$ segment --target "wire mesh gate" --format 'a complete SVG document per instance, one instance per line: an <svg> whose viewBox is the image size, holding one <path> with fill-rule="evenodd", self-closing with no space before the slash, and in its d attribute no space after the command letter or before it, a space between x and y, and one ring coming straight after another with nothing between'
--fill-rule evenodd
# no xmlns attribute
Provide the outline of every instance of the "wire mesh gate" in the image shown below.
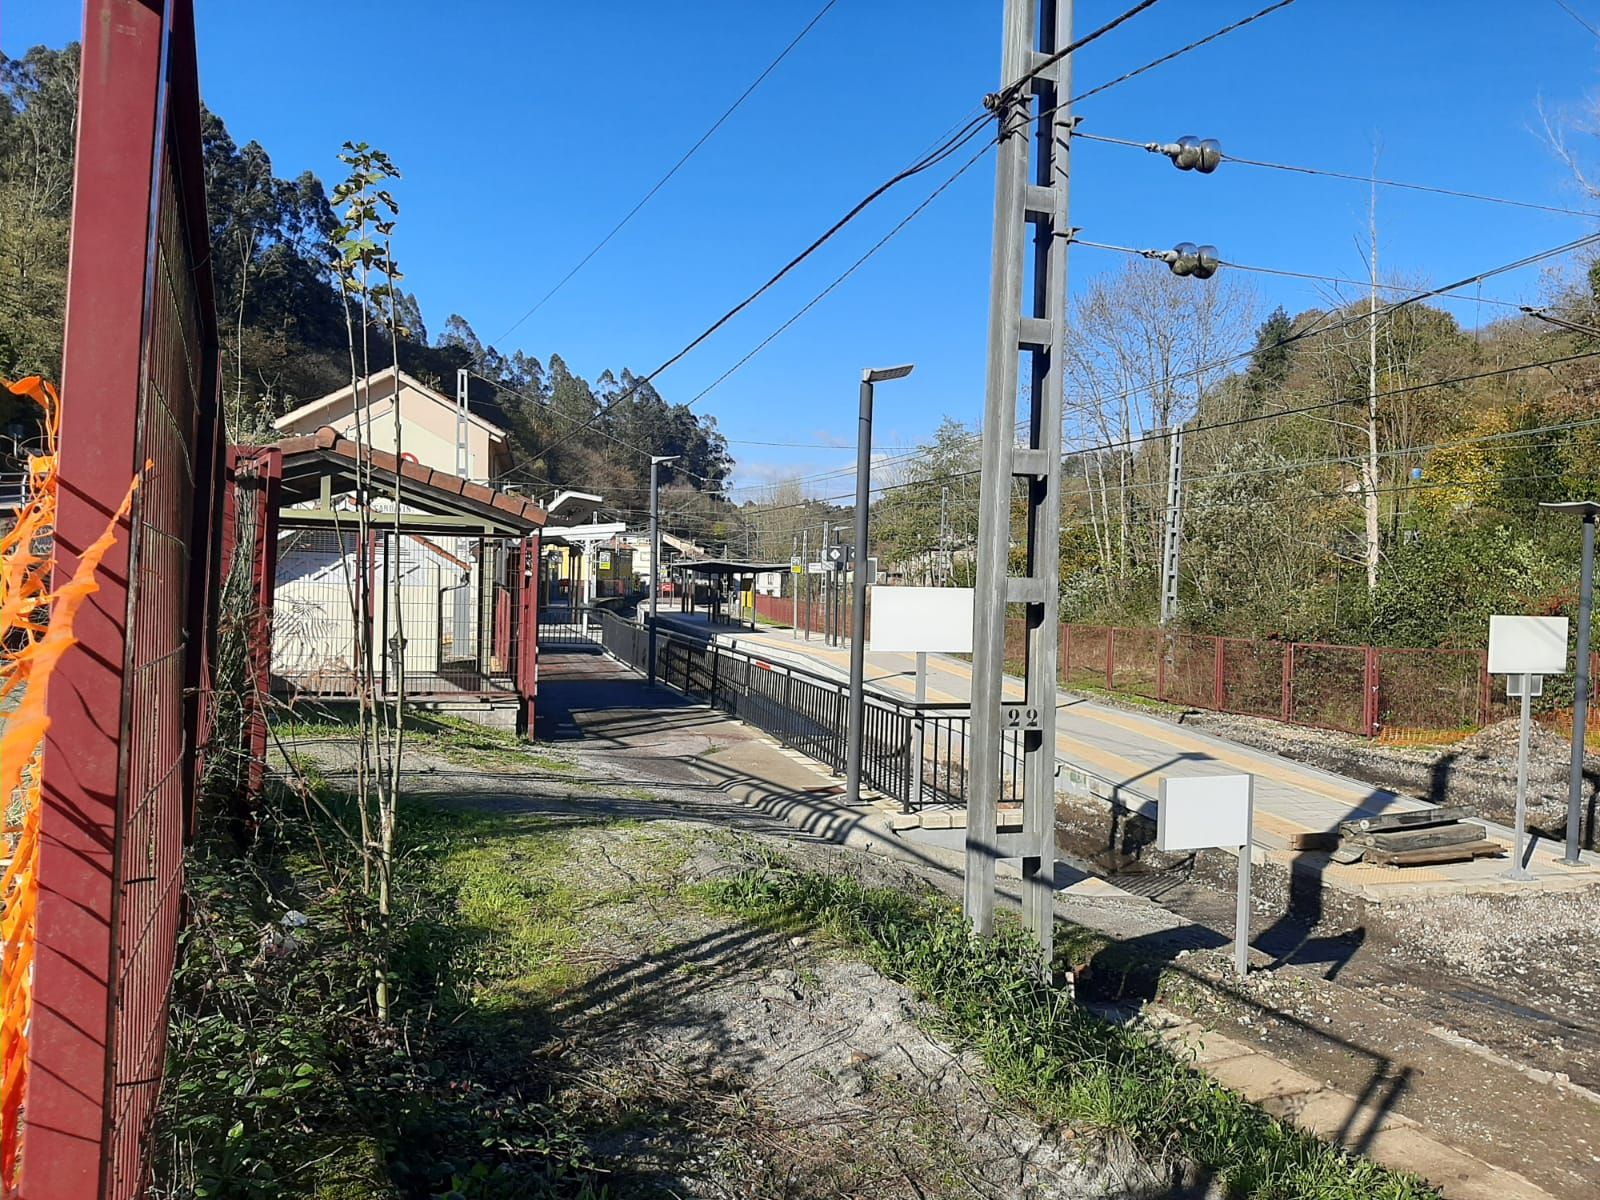
<svg viewBox="0 0 1600 1200"><path fill-rule="evenodd" d="M357 635L367 626L375 650L371 688L376 695L420 700L489 699L522 695L529 672L521 630L527 616L525 549L519 539L481 534L420 534L375 527L366 533L370 552L358 554L361 533L353 527L340 529L286 529L278 538L271 644L273 687L291 694L333 699L357 697L364 685ZM359 587L361 571L367 572L366 588Z"/></svg>
<svg viewBox="0 0 1600 1200"><path fill-rule="evenodd" d="M22 1150L21 1194L62 1200L123 1200L140 1194L143 1143L162 1074L167 1003L179 914L183 840L194 793L196 747L202 732L220 464L214 306L211 292L191 5L188 1L90 0L85 23L64 356L57 573L63 579L105 527L137 471L140 491L75 625L80 644L61 660L52 685L43 768L34 1018Z"/></svg>

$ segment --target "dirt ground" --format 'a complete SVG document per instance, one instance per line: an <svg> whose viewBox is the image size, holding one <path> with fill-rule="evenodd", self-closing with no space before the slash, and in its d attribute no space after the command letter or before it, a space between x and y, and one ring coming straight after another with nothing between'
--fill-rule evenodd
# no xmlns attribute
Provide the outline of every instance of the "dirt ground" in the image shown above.
<svg viewBox="0 0 1600 1200"><path fill-rule="evenodd" d="M1184 1181L1182 1166L1121 1144L1074 1138L995 1095L977 1058L936 1035L933 1014L903 987L811 936L756 930L691 901L692 884L739 871L775 851L802 869L849 872L871 886L921 890L932 886L922 873L890 860L848 851L735 805L684 763L679 753L716 753L715 737L691 730L659 739L653 751L567 746L554 757L569 769L536 768L471 769L431 754L407 754L407 793L564 827L568 882L578 881L583 907L581 944L567 953L584 977L550 1013L554 1039L530 1068L555 1077L555 1105L608 1132L591 1144L624 1193L694 1198L871 1197L876 1200L972 1197L1102 1200L1220 1195ZM331 778L348 766L348 745L328 741L306 746Z"/></svg>
<svg viewBox="0 0 1600 1200"><path fill-rule="evenodd" d="M559 1061L585 1103L617 1105L624 1132L607 1149L678 1195L1092 1196L1177 1195L1159 1163L1144 1163L1126 1147L1090 1151L996 1100L973 1063L928 1032L923 1013L901 987L810 942L753 935L697 909L661 901L662 889L736 868L758 846L774 847L812 867L860 872L874 885L959 890L959 879L935 868L846 850L724 795L727 779L706 772L730 744L755 736L734 722L687 706L672 718L621 709L599 723L590 712L562 712L556 687L540 698L568 772L477 770L418 758L409 788L478 805L572 817L574 856L607 899L592 912L594 983L562 1020L582 1035L564 1036ZM1600 1103L1572 1085L1600 1086L1599 897L1576 894L1515 900L1422 901L1385 919L1384 931L1307 929L1278 913L1258 912L1254 930L1258 969L1244 989L1226 979L1219 931L1231 929L1233 900L1173 873L1124 903L1063 899L1061 913L1165 965L1163 1002L1262 1048L1378 1111L1404 1114L1485 1159L1518 1171L1563 1200L1600 1196ZM1123 1019L1133 1019L1148 996L1137 989L1095 998ZM589 703L615 703L602 679Z"/></svg>

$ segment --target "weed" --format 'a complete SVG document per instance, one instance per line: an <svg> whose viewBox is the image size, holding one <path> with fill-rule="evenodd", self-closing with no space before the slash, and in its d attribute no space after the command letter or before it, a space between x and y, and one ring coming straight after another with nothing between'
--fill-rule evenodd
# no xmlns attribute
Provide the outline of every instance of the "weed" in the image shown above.
<svg viewBox="0 0 1600 1200"><path fill-rule="evenodd" d="M699 896L719 908L777 929L818 929L857 949L878 971L909 985L936 1007L939 1031L971 1045L983 1057L998 1090L1071 1127L1122 1141L1155 1160L1188 1160L1219 1177L1236 1197L1304 1197L1316 1200L1422 1200L1436 1195L1423 1181L1344 1153L1273 1117L1213 1081L1142 1033L1102 1022L1038 979L1032 945L1014 920L1003 921L993 938L974 941L960 912L941 898L868 888L848 877L796 871L769 855L762 866L733 877L699 885Z"/></svg>

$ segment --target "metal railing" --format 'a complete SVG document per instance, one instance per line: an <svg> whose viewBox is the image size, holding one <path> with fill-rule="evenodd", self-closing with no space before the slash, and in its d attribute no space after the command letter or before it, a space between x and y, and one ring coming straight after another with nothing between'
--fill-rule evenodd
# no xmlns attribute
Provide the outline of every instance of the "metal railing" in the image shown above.
<svg viewBox="0 0 1600 1200"><path fill-rule="evenodd" d="M656 677L663 685L756 727L839 775L846 770L847 683L791 664L657 628ZM866 696L862 777L866 785L898 801L907 812L931 804L966 804L971 769L968 746L969 705L962 703L905 701L869 691ZM607 653L643 673L648 669L649 638L645 627L607 612L599 615L601 645ZM1021 802L1021 735L1010 731L1004 738L1001 769L1004 800Z"/></svg>

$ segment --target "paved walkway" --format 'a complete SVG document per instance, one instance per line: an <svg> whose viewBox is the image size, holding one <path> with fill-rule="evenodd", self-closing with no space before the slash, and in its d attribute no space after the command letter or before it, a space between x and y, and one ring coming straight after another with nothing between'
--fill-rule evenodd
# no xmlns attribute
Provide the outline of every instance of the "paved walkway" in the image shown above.
<svg viewBox="0 0 1600 1200"><path fill-rule="evenodd" d="M1152 816L1162 777L1248 772L1256 776L1256 844L1260 852L1284 860L1312 852L1291 851L1291 838L1298 833L1333 830L1340 822L1367 815L1426 808L1428 803L1152 717L1113 708L1062 691L1057 701L1058 761L1093 778L1128 807ZM1514 836L1509 828L1484 821L1488 836L1506 846L1506 856L1464 863L1400 869L1362 864L1340 865L1315 855L1325 883L1373 901L1430 893L1527 888L1554 890L1600 884L1600 856L1585 851L1578 867L1561 865L1562 846L1535 838L1526 859L1535 881L1516 885L1505 879ZM829 648L820 638L796 639L788 632L715 632L716 641L843 679L848 678L849 647ZM914 655L868 652L868 687L900 699L914 696ZM929 655L927 698L931 701L969 701L972 666L957 657ZM1007 678L1007 698L1021 699L1021 681Z"/></svg>

